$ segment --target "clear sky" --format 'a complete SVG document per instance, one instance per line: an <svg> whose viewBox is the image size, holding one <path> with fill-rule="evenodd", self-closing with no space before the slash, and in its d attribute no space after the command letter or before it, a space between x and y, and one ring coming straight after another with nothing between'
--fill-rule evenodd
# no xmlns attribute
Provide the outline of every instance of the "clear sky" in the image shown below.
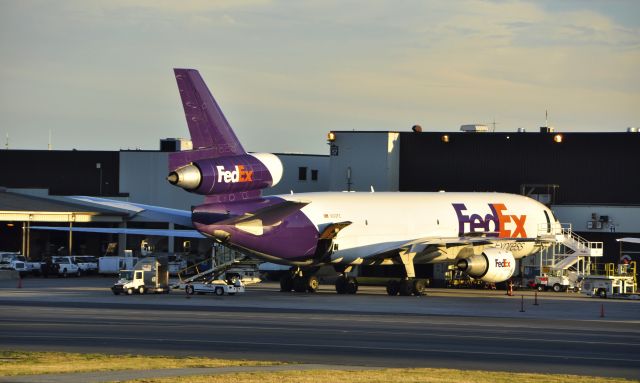
<svg viewBox="0 0 640 383"><path fill-rule="evenodd" d="M11 149L46 149L51 128L54 149L158 149L160 137L189 137L172 71L173 66L199 69L247 151L327 153L326 134L329 130L408 130L417 123L426 131L458 131L461 124L497 122L496 131L535 130L544 124L545 109L549 111L549 124L561 131L623 131L630 126L640 126L640 1L466 1L250 1L151 0L65 1L0 0L0 138L3 146L8 133Z"/></svg>

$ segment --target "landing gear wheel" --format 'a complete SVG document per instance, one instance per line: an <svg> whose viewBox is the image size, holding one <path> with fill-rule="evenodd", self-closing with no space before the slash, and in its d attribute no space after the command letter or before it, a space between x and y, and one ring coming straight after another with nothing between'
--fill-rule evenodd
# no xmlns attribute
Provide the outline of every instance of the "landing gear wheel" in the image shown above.
<svg viewBox="0 0 640 383"><path fill-rule="evenodd" d="M394 296L398 295L399 291L399 282L396 280L389 280L387 283L386 290L388 295L390 296Z"/></svg>
<svg viewBox="0 0 640 383"><path fill-rule="evenodd" d="M224 288L219 286L215 288L214 293L217 296L222 296L224 293Z"/></svg>
<svg viewBox="0 0 640 383"><path fill-rule="evenodd" d="M416 279L418 280L414 280L413 287L413 291L416 296L420 296L425 294L427 283L425 280Z"/></svg>
<svg viewBox="0 0 640 383"><path fill-rule="evenodd" d="M138 293L142 295L143 293L144 295L146 291L144 286L140 286L138 289Z"/></svg>
<svg viewBox="0 0 640 383"><path fill-rule="evenodd" d="M319 287L319 282L318 278L314 275L310 276L309 276L307 281L307 285L306 287L308 292L312 293L317 291Z"/></svg>
<svg viewBox="0 0 640 383"><path fill-rule="evenodd" d="M556 284L553 285L553 290L554 292L558 292L562 291L562 287L561 285L556 283Z"/></svg>
<svg viewBox="0 0 640 383"><path fill-rule="evenodd" d="M299 293L303 293L307 291L307 285L308 279L305 277L297 277L293 279L293 288L295 292Z"/></svg>
<svg viewBox="0 0 640 383"><path fill-rule="evenodd" d="M126 290L126 294L129 295L133 295L134 293L134 292L133 288L129 288Z"/></svg>
<svg viewBox="0 0 640 383"><path fill-rule="evenodd" d="M349 294L356 294L358 290L358 284L356 279L352 277L348 277L346 281L346 293Z"/></svg>
<svg viewBox="0 0 640 383"><path fill-rule="evenodd" d="M293 284L294 280L290 274L286 274L281 277L280 282L280 291L283 292L290 292L293 288Z"/></svg>
<svg viewBox="0 0 640 383"><path fill-rule="evenodd" d="M347 292L347 279L343 276L341 276L336 279L335 286L336 292L339 294L346 294Z"/></svg>
<svg viewBox="0 0 640 383"><path fill-rule="evenodd" d="M536 287L539 292L545 291L544 290L544 286L542 285L537 285L537 287Z"/></svg>
<svg viewBox="0 0 640 383"><path fill-rule="evenodd" d="M412 280L402 280L399 285L399 294L402 296L411 296L413 292L414 289Z"/></svg>
<svg viewBox="0 0 640 383"><path fill-rule="evenodd" d="M194 287L191 285L187 285L185 288L185 290L186 294L191 295L193 295L195 290L194 291Z"/></svg>

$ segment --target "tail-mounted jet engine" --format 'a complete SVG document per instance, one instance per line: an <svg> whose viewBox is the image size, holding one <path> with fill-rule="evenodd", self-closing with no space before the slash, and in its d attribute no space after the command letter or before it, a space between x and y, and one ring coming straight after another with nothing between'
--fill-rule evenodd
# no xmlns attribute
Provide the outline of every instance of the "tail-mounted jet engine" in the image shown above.
<svg viewBox="0 0 640 383"><path fill-rule="evenodd" d="M205 195L239 192L253 190L262 189L276 185L282 177L283 167L278 157L269 153L254 153L240 155L197 160L173 170L166 179L171 183L193 193Z"/></svg>
<svg viewBox="0 0 640 383"><path fill-rule="evenodd" d="M506 281L514 274L516 263L512 253L508 251L496 248L487 248L479 255L475 255L459 260L456 265L459 269L465 272L470 276L474 278L483 280L485 282L494 283Z"/></svg>

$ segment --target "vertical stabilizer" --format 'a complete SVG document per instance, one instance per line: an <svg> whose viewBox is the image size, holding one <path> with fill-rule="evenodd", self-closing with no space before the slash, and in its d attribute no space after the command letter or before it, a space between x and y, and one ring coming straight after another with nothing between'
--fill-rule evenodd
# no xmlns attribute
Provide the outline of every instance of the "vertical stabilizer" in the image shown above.
<svg viewBox="0 0 640 383"><path fill-rule="evenodd" d="M222 156L239 155L246 153L214 98L197 70L191 69L174 69L176 79L193 145L194 152L205 148L209 159Z"/></svg>

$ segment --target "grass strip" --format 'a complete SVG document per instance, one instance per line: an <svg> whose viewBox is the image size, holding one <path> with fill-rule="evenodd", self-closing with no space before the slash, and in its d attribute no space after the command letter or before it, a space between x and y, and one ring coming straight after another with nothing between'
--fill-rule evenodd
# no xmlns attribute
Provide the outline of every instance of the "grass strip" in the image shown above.
<svg viewBox="0 0 640 383"><path fill-rule="evenodd" d="M183 368L210 367L255 366L279 365L284 363L280 362L237 360L215 359L200 357L176 357L132 355L90 354L55 352L32 352L0 350L0 376L9 376L39 374L46 374L126 370Z"/></svg>
<svg viewBox="0 0 640 383"><path fill-rule="evenodd" d="M232 382L255 383L310 383L339 382L362 383L385 383L392 382L415 383L464 383L468 382L481 383L577 383L626 383L639 381L617 378L591 377L572 375L520 373L484 371L473 371L449 369L421 368L417 369L396 369L347 371L323 370L242 373L224 374L213 376L194 376L131 380L123 383L225 383Z"/></svg>

